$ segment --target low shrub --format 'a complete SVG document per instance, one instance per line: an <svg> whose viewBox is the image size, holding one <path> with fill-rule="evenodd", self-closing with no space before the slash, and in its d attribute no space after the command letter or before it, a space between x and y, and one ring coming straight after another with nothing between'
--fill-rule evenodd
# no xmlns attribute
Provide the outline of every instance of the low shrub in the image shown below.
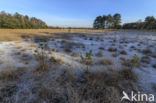
<svg viewBox="0 0 156 103"><path fill-rule="evenodd" d="M89 65L93 63L93 58L92 60L93 53L92 55L92 50L88 51L90 52L86 52L85 56L81 55L81 60L83 64Z"/></svg>
<svg viewBox="0 0 156 103"><path fill-rule="evenodd" d="M140 61L139 57L137 56L139 55L134 54L131 59L123 59L122 64L123 65L131 68L135 67L139 67Z"/></svg>

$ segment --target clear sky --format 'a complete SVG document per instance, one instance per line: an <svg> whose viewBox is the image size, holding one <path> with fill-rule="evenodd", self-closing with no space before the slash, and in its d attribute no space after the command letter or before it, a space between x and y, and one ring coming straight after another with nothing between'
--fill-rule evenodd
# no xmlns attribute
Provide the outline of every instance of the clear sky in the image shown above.
<svg viewBox="0 0 156 103"><path fill-rule="evenodd" d="M106 15L110 13L110 14L119 13L122 15L122 22L131 22L136 21L139 19L145 20L143 19L147 16L156 16L156 0L0 0L0 11L5 11L11 13L19 12L20 13L25 15L32 16L39 18L45 21L48 25L57 26L65 26L84 27L91 27L96 16L106 14Z"/></svg>

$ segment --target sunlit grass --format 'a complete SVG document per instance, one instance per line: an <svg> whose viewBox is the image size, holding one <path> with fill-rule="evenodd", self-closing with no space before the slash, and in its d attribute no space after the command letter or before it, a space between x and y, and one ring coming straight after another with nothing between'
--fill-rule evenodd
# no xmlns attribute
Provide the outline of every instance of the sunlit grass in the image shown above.
<svg viewBox="0 0 156 103"><path fill-rule="evenodd" d="M37 35L45 35L55 33L88 33L102 32L109 31L107 30L100 30L84 29L70 29L70 32L69 31L69 29L0 29L0 41L17 41L21 40L21 35L25 34L26 35L30 36Z"/></svg>

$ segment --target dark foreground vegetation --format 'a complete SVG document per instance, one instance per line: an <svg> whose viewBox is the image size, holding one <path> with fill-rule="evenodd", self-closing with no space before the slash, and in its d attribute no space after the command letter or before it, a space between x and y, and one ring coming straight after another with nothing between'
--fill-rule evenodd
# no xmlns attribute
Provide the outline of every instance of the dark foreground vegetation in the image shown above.
<svg viewBox="0 0 156 103"><path fill-rule="evenodd" d="M0 28L9 28L13 29L20 28L24 29L29 28L29 29L34 28L47 28L47 26L45 22L41 20L34 17L30 17L26 15L25 16L18 13L13 14L13 15L9 13L7 13L3 11L1 12L0 13Z"/></svg>

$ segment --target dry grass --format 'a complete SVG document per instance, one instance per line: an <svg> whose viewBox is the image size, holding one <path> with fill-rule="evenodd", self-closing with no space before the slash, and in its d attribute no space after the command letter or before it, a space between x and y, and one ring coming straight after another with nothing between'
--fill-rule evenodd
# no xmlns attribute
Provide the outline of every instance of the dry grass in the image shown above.
<svg viewBox="0 0 156 103"><path fill-rule="evenodd" d="M21 40L21 36L23 36L22 38L30 37L34 35L45 35L55 33L69 33L68 29L0 29L0 41L16 41ZM90 33L101 32L110 31L108 30L99 30L83 29L72 29L71 28L70 33ZM24 36L22 35L25 34Z"/></svg>
<svg viewBox="0 0 156 103"><path fill-rule="evenodd" d="M0 55L4 54L4 51L2 50L0 50Z"/></svg>
<svg viewBox="0 0 156 103"><path fill-rule="evenodd" d="M78 57L80 55L76 52L72 52L71 56L76 57Z"/></svg>
<svg viewBox="0 0 156 103"><path fill-rule="evenodd" d="M113 63L113 61L112 60L107 58L104 58L100 60L95 64L108 65L112 65Z"/></svg>
<svg viewBox="0 0 156 103"><path fill-rule="evenodd" d="M18 46L15 48L20 49L22 48L22 46Z"/></svg>
<svg viewBox="0 0 156 103"><path fill-rule="evenodd" d="M15 80L19 78L25 71L27 68L25 67L18 67L15 71L14 69L10 67L11 68L7 68L7 69L2 71L1 69L0 74L0 80L7 80L7 81L11 80Z"/></svg>
<svg viewBox="0 0 156 103"><path fill-rule="evenodd" d="M4 63L4 62L0 60L0 65Z"/></svg>

